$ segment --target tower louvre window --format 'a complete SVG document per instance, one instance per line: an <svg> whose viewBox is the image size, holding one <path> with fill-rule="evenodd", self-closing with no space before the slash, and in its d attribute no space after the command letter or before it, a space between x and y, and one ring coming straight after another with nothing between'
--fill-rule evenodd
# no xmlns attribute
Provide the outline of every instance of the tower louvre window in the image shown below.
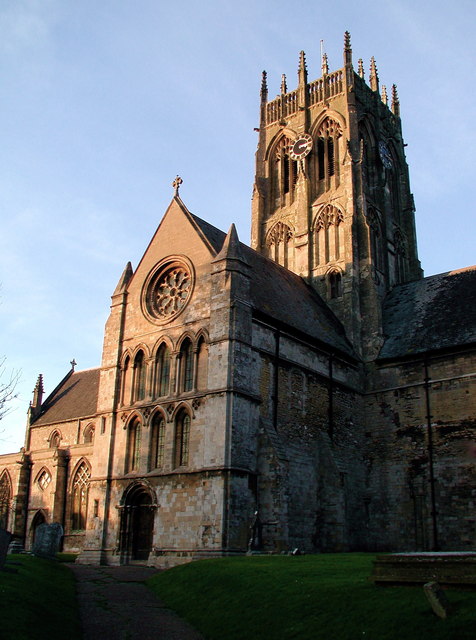
<svg viewBox="0 0 476 640"><path fill-rule="evenodd" d="M271 171L272 187L274 195L276 207L284 206L288 202L283 198L292 198L297 178L297 162L291 159L289 152L291 140L284 135L276 145L274 153L274 161L271 166Z"/></svg>
<svg viewBox="0 0 476 640"><path fill-rule="evenodd" d="M325 190L331 188L330 179L334 176L338 179L338 148L339 150L338 140L342 135L342 131L339 124L330 118L326 118L318 129L317 150L317 175L319 181L325 181Z"/></svg>
<svg viewBox="0 0 476 640"><path fill-rule="evenodd" d="M268 248L269 257L286 268L289 268L290 257L290 253L292 249L292 242L293 234L291 228L287 225L281 222L277 222L269 232L266 239L266 244Z"/></svg>
<svg viewBox="0 0 476 640"><path fill-rule="evenodd" d="M314 265L326 264L340 259L344 252L344 232L342 223L344 219L341 211L331 205L326 205L318 214L315 220L314 227L315 231L314 236Z"/></svg>

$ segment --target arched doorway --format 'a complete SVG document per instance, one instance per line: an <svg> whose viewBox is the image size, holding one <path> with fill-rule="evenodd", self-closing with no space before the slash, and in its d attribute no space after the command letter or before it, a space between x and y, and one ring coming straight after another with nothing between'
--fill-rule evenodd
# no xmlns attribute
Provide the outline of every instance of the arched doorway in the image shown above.
<svg viewBox="0 0 476 640"><path fill-rule="evenodd" d="M121 550L122 560L125 563L136 561L143 562L147 561L152 548L154 523L154 516L156 505L155 497L149 487L142 485L136 485L130 489L125 497L121 525L121 542L120 546Z"/></svg>

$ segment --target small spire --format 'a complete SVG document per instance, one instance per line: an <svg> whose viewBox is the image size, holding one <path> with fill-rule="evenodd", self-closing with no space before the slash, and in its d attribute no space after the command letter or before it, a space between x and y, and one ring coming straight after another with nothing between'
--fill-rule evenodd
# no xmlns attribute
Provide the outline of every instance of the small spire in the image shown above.
<svg viewBox="0 0 476 640"><path fill-rule="evenodd" d="M39 374L35 387L33 391L33 400L31 403L31 408L37 409L41 407L44 390L43 383L43 378L42 374Z"/></svg>
<svg viewBox="0 0 476 640"><path fill-rule="evenodd" d="M232 223L223 243L221 250L213 261L214 262L219 262L223 260L239 260L244 263L248 264L243 254L235 225Z"/></svg>
<svg viewBox="0 0 476 640"><path fill-rule="evenodd" d="M378 92L379 88L379 82L377 68L375 60L376 59L372 56L371 60L370 69L370 86L372 90Z"/></svg>
<svg viewBox="0 0 476 640"><path fill-rule="evenodd" d="M73 357L72 361L70 361L72 373L73 371L74 373L75 367L77 364L77 363Z"/></svg>
<svg viewBox="0 0 476 640"><path fill-rule="evenodd" d="M327 75L329 72L328 57L326 53L323 53L322 55L321 68L322 75Z"/></svg>
<svg viewBox="0 0 476 640"><path fill-rule="evenodd" d="M130 260L126 266L120 278L113 295L117 295L125 291L130 280L133 274L133 270Z"/></svg>
<svg viewBox="0 0 476 640"><path fill-rule="evenodd" d="M385 105L388 105L388 99L386 87L385 85L382 85L381 97L382 101Z"/></svg>
<svg viewBox="0 0 476 640"><path fill-rule="evenodd" d="M344 65L352 65L352 58L351 39L349 31L346 31L344 37Z"/></svg>
<svg viewBox="0 0 476 640"><path fill-rule="evenodd" d="M300 51L300 56L298 72L299 85L306 85L307 83L307 68L305 55L304 51Z"/></svg>
<svg viewBox="0 0 476 640"><path fill-rule="evenodd" d="M263 69L262 76L261 90L260 92L261 98L261 102L267 102L268 95L267 78L267 72Z"/></svg>
<svg viewBox="0 0 476 640"><path fill-rule="evenodd" d="M281 94L286 94L287 92L287 88L286 75L284 74L282 74L281 79Z"/></svg>
<svg viewBox="0 0 476 640"><path fill-rule="evenodd" d="M392 86L392 94L391 109L394 115L398 117L400 117L400 102L398 97L397 88L397 87L394 83Z"/></svg>
<svg viewBox="0 0 476 640"><path fill-rule="evenodd" d="M362 57L358 61L358 74L363 80L365 76L365 74Z"/></svg>
<svg viewBox="0 0 476 640"><path fill-rule="evenodd" d="M175 179L172 184L175 190L175 197L178 197L179 195L179 189L183 181L181 177L177 175Z"/></svg>

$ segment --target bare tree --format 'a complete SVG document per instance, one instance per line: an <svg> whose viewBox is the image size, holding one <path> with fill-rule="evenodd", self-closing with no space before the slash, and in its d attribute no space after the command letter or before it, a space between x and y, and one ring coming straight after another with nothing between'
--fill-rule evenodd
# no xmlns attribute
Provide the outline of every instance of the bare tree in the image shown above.
<svg viewBox="0 0 476 640"><path fill-rule="evenodd" d="M0 420L9 412L10 408L8 405L11 401L17 397L16 388L20 375L19 371L12 371L8 374L5 365L6 358L4 357L0 359Z"/></svg>

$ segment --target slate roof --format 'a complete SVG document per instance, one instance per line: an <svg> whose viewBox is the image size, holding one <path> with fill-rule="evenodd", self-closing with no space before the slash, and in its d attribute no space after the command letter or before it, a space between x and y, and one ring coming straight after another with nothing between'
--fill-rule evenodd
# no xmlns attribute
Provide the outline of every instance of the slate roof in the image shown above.
<svg viewBox="0 0 476 640"><path fill-rule="evenodd" d="M36 426L94 415L97 411L97 406L100 368L70 373L64 378L48 398L42 403L42 411L40 415L32 424Z"/></svg>
<svg viewBox="0 0 476 640"><path fill-rule="evenodd" d="M352 347L346 337L343 326L319 295L299 276L240 242L238 247L229 247L234 257L241 257L252 269L251 286L251 304L254 309L277 321L348 355L355 358ZM223 253L226 235L211 225L196 217L192 216L212 245L220 250L220 257ZM238 250L239 256L234 253Z"/></svg>
<svg viewBox="0 0 476 640"><path fill-rule="evenodd" d="M476 266L432 276L420 280L395 287L387 296L384 303L384 328L385 342L379 355L379 359L392 359L430 351L464 346L476 342Z"/></svg>

